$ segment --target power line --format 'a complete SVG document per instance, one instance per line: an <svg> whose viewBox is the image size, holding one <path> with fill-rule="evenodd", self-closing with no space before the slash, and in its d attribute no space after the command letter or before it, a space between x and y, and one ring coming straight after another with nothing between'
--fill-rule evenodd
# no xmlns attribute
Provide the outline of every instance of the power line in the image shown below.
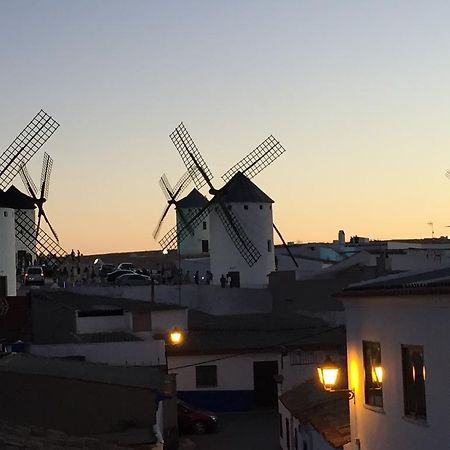
<svg viewBox="0 0 450 450"><path fill-rule="evenodd" d="M250 350L244 351L237 353L230 354L225 356L204 361L196 363L188 364L180 366L168 368L168 370L175 370L198 366L206 363L210 363L227 359L229 359L248 354L254 353L261 350L269 349L273 349L273 347L279 347L290 344L294 343L298 343L306 339L324 334L328 332L343 328L343 326L338 326L326 329L316 333L305 336L280 343L261 347ZM318 328L316 327L311 327L305 329Z"/></svg>

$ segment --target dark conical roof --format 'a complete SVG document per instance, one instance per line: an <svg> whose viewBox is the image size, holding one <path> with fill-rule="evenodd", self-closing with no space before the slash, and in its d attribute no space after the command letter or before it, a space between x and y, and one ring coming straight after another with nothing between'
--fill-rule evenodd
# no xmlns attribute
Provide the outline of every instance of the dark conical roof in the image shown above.
<svg viewBox="0 0 450 450"><path fill-rule="evenodd" d="M219 192L212 201L217 202L219 198L224 202L232 202L243 203L247 202L252 203L274 203L274 201L244 175L240 172L237 172Z"/></svg>
<svg viewBox="0 0 450 450"><path fill-rule="evenodd" d="M33 198L25 194L18 190L15 186L11 186L7 191L0 191L0 207L10 208L15 209L35 209L36 206Z"/></svg>
<svg viewBox="0 0 450 450"><path fill-rule="evenodd" d="M177 208L200 208L205 207L208 201L198 190L194 188L187 196L180 200L176 203Z"/></svg>

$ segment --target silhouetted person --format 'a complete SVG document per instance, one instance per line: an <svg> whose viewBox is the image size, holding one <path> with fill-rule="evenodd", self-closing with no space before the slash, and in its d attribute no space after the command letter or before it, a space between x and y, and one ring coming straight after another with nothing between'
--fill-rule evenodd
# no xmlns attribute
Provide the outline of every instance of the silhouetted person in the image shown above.
<svg viewBox="0 0 450 450"><path fill-rule="evenodd" d="M220 278L220 283L222 288L225 288L227 284L227 281L223 273Z"/></svg>

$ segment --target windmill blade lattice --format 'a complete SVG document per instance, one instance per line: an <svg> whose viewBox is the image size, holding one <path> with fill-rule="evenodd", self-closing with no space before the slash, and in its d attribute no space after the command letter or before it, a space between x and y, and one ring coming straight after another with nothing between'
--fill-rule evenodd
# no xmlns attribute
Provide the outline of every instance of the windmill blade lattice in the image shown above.
<svg viewBox="0 0 450 450"><path fill-rule="evenodd" d="M15 139L0 157L0 189L5 190L12 182L19 171L21 166L27 163L31 158L51 136L60 125L54 119L42 110L41 110Z"/></svg>
<svg viewBox="0 0 450 450"><path fill-rule="evenodd" d="M36 186L29 173L26 167L26 165L21 165L19 173L24 185L26 188L28 192L31 197L36 200L38 194Z"/></svg>
<svg viewBox="0 0 450 450"><path fill-rule="evenodd" d="M45 151L44 153L44 157L42 169L41 174L41 197L45 199L49 198L48 197L50 177L53 164L53 160Z"/></svg>
<svg viewBox="0 0 450 450"><path fill-rule="evenodd" d="M178 230L176 226L169 230L159 242L160 246L164 249L168 250L177 248L177 242L180 243L189 235L192 234L192 230L196 228L209 214L210 203L203 208L199 212L193 209L185 214L185 219L184 217L185 224Z"/></svg>
<svg viewBox="0 0 450 450"><path fill-rule="evenodd" d="M189 172L194 164L198 171L192 172L191 177L196 188L200 190L207 184L211 186L210 181L214 178L206 163L197 148L195 144L182 122L169 136L179 153L183 162Z"/></svg>
<svg viewBox="0 0 450 450"><path fill-rule="evenodd" d="M164 173L159 181L160 186L163 193L168 201L172 199L173 194L173 190L167 177Z"/></svg>
<svg viewBox="0 0 450 450"><path fill-rule="evenodd" d="M250 267L254 265L261 256L259 251L250 240L244 230L237 218L223 203L219 203L215 210L229 236L241 255Z"/></svg>
<svg viewBox="0 0 450 450"><path fill-rule="evenodd" d="M259 146L231 168L222 176L223 182L228 182L238 171L245 175L246 177L251 179L264 169L285 152L285 150L278 140L271 135L259 145Z"/></svg>
<svg viewBox="0 0 450 450"><path fill-rule="evenodd" d="M172 191L176 201L177 199L178 201L179 195L185 190L192 180L193 176L199 171L196 167L190 167L183 175L176 184Z"/></svg>
<svg viewBox="0 0 450 450"><path fill-rule="evenodd" d="M59 264L63 261L67 253L60 245L41 229L37 238L34 232L34 221L22 210L15 210L15 229L17 238L24 244L31 253L36 253L49 261Z"/></svg>

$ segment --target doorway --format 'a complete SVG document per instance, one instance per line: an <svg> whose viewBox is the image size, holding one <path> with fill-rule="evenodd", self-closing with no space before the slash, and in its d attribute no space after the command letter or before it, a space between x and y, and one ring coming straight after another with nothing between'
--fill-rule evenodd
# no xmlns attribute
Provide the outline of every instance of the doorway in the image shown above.
<svg viewBox="0 0 450 450"><path fill-rule="evenodd" d="M230 282L229 284L230 288L239 288L240 286L240 272L228 272L228 277L230 278Z"/></svg>
<svg viewBox="0 0 450 450"><path fill-rule="evenodd" d="M254 388L255 400L255 408L276 408L278 396L277 385L274 377L278 372L278 361L260 361L256 362L253 362Z"/></svg>

